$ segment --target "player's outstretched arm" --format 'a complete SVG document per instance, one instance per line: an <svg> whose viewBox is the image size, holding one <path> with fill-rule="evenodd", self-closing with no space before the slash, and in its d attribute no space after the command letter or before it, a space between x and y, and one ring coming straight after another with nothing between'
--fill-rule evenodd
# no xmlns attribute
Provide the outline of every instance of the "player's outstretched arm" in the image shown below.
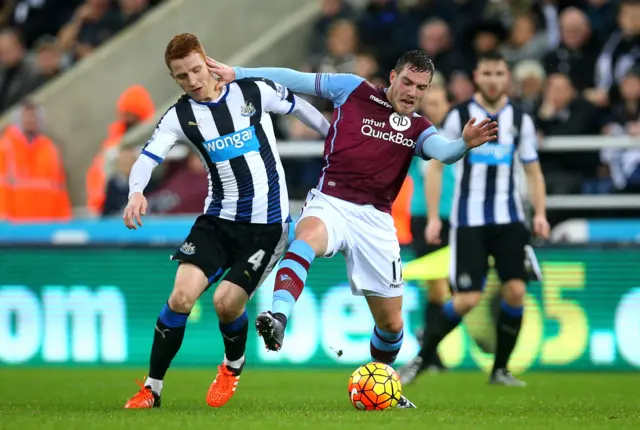
<svg viewBox="0 0 640 430"><path fill-rule="evenodd" d="M218 77L220 84L224 84L236 80L246 78L264 78L281 84L296 92L323 97L333 101L338 106L342 104L355 88L365 80L361 77L351 74L306 73L286 68L275 68L271 67L255 68L231 67L207 57L206 61L210 72Z"/></svg>
<svg viewBox="0 0 640 430"><path fill-rule="evenodd" d="M496 140L498 129L496 122L492 122L488 119L484 119L475 125L476 118L471 118L469 122L465 125L461 138L451 141L437 134L435 127L430 127L420 134L416 148L417 155L423 158L434 158L446 164L452 164L464 157L469 150L482 145L487 142Z"/></svg>

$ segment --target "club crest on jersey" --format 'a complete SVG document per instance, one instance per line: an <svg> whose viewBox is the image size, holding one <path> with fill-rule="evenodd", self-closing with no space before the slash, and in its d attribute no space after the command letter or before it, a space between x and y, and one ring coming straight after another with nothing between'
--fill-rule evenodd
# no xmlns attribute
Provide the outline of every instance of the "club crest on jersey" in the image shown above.
<svg viewBox="0 0 640 430"><path fill-rule="evenodd" d="M286 88L280 84L276 83L275 84L276 88L276 92L282 101L283 100L286 98Z"/></svg>
<svg viewBox="0 0 640 430"><path fill-rule="evenodd" d="M196 247L193 243L189 242L185 242L181 247L179 251L186 255L192 255L196 252Z"/></svg>
<svg viewBox="0 0 640 430"><path fill-rule="evenodd" d="M391 127L395 130L400 132L405 131L411 127L411 120L409 117L400 115L395 112L390 115L389 120Z"/></svg>
<svg viewBox="0 0 640 430"><path fill-rule="evenodd" d="M250 101L245 101L245 104L242 106L241 111L241 115L244 117L250 117L256 113L256 109Z"/></svg>

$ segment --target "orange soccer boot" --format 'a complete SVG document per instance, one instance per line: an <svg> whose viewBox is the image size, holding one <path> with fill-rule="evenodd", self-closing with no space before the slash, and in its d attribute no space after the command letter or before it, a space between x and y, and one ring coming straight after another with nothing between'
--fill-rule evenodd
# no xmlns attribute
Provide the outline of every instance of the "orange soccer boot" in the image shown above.
<svg viewBox="0 0 640 430"><path fill-rule="evenodd" d="M218 366L218 373L208 391L206 400L208 405L215 408L220 407L227 403L235 393L244 364L244 361L238 370L230 367L229 367L224 363Z"/></svg>
<svg viewBox="0 0 640 430"><path fill-rule="evenodd" d="M160 407L161 404L160 395L152 391L151 386L146 386L140 381L136 379L136 383L140 386L140 390L131 398L126 402L124 408L138 409L151 408L155 408Z"/></svg>

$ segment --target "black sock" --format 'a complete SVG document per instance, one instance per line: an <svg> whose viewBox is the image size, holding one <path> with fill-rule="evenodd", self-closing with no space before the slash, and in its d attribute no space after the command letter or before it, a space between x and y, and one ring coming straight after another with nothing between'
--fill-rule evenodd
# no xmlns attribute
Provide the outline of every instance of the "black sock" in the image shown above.
<svg viewBox="0 0 640 430"><path fill-rule="evenodd" d="M429 300L425 309L426 310L425 319L425 336L429 331L429 327L435 327L438 316L442 309L442 304Z"/></svg>
<svg viewBox="0 0 640 430"><path fill-rule="evenodd" d="M248 317L245 310L237 319L228 323L219 322L219 327L222 335L225 348L225 357L227 361L235 361L241 359L244 355L246 349L246 345L248 332Z"/></svg>
<svg viewBox="0 0 640 430"><path fill-rule="evenodd" d="M425 322L423 338L427 339L432 331L434 330L437 324L438 315L442 312L442 304L429 300L425 308L426 312L425 317ZM434 364L438 366L442 365L439 355L436 353L432 362L427 364Z"/></svg>
<svg viewBox="0 0 640 430"><path fill-rule="evenodd" d="M434 330L437 324L438 317L442 310L442 304L432 301L428 301L424 311L426 311L425 315L424 324L425 322L424 331L424 338L426 339L430 333Z"/></svg>
<svg viewBox="0 0 640 430"><path fill-rule="evenodd" d="M149 377L153 379L163 380L164 377L173 359L179 350L183 340L186 327L186 322L189 314L175 312L169 308L167 303L161 311L156 323L153 343L151 351Z"/></svg>
<svg viewBox="0 0 640 430"><path fill-rule="evenodd" d="M461 320L461 318L455 311L452 300L450 300L445 304L437 315L434 322L430 326L425 340L424 345L419 354L422 358L425 366L433 363L437 354L437 348L440 342L452 331L457 327Z"/></svg>
<svg viewBox="0 0 640 430"><path fill-rule="evenodd" d="M523 307L516 308L509 306L506 302L502 301L497 323L497 342L495 359L494 363L493 372L499 369L506 369L509 359L517 341L521 326L523 317Z"/></svg>

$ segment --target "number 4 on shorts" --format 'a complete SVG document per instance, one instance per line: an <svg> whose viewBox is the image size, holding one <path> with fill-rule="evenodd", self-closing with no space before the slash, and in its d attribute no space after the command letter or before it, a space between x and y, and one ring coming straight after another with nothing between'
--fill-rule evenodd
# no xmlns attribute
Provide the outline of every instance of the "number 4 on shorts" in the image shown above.
<svg viewBox="0 0 640 430"><path fill-rule="evenodd" d="M261 249L256 252L248 259L248 263L252 264L252 268L254 272L258 270L262 264L262 261L265 255L265 251Z"/></svg>

